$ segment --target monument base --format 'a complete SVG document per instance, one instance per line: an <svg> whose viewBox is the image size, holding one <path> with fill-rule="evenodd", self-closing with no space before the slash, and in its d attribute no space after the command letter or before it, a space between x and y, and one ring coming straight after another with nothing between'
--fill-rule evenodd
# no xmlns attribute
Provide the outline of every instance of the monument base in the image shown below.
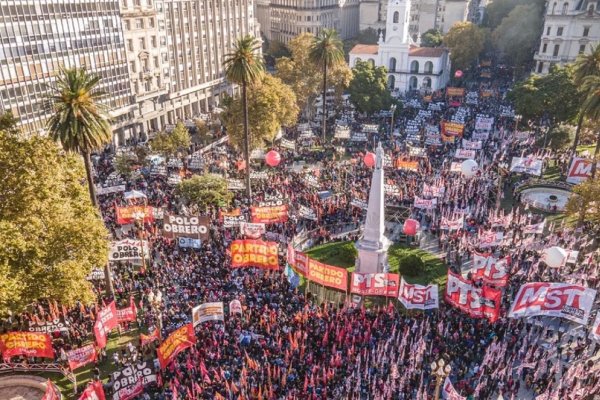
<svg viewBox="0 0 600 400"><path fill-rule="evenodd" d="M359 240L355 245L358 252L358 256L356 260L356 266L355 271L358 273L377 273L388 272L389 268L387 260L387 252L391 243L385 238L382 243L375 243Z"/></svg>

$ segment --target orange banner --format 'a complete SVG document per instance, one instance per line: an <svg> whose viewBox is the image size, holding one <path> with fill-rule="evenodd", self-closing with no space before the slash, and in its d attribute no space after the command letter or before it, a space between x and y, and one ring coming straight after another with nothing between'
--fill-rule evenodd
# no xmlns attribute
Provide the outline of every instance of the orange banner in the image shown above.
<svg viewBox="0 0 600 400"><path fill-rule="evenodd" d="M50 335L45 333L27 332L10 332L0 336L0 351L5 361L8 362L11 357L23 355L27 357L35 357L54 358L54 351L52 347L52 340Z"/></svg>
<svg viewBox="0 0 600 400"><path fill-rule="evenodd" d="M279 270L278 257L278 244L275 242L267 242L260 240L253 240L247 239L245 240L237 240L233 241L230 247L231 259L231 266L234 268L246 267L251 266L269 270Z"/></svg>
<svg viewBox="0 0 600 400"><path fill-rule="evenodd" d="M121 225L134 223L137 217L140 221L143 217L143 223L152 223L154 220L154 211L153 207L149 206L134 206L120 207L116 206L115 209L116 209L117 223Z"/></svg>
<svg viewBox="0 0 600 400"><path fill-rule="evenodd" d="M191 323L185 325L171 333L167 339L162 343L160 345L157 351L159 361L161 369L165 369L174 358L182 351L190 347L196 343L196 337L195 337L193 325Z"/></svg>
<svg viewBox="0 0 600 400"><path fill-rule="evenodd" d="M409 170L414 171L418 171L418 161L409 161L398 158L395 163L395 167L398 169Z"/></svg>
<svg viewBox="0 0 600 400"><path fill-rule="evenodd" d="M448 143L454 143L455 141L455 136L449 136L442 134L441 137L442 137L442 141Z"/></svg>
<svg viewBox="0 0 600 400"><path fill-rule="evenodd" d="M251 211L252 223L277 223L286 222L288 219L288 205L279 205L281 206L257 207L251 207Z"/></svg>
<svg viewBox="0 0 600 400"><path fill-rule="evenodd" d="M346 269L325 264L309 258L308 267L308 279L313 282L329 287L345 291L347 291L348 285L348 273Z"/></svg>
<svg viewBox="0 0 600 400"><path fill-rule="evenodd" d="M464 88L448 87L446 90L447 97L448 96L461 96L461 97L465 95L465 90Z"/></svg>
<svg viewBox="0 0 600 400"><path fill-rule="evenodd" d="M462 137L464 129L464 125L462 124L452 122L444 121L442 123L442 134L443 134L451 136L460 136Z"/></svg>

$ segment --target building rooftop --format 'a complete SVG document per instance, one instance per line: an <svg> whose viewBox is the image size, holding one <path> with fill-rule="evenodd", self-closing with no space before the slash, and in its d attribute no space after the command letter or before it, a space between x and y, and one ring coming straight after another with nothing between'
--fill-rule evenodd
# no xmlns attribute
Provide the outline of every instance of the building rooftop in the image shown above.
<svg viewBox="0 0 600 400"><path fill-rule="evenodd" d="M350 50L350 54L372 54L374 55L378 53L378 48L379 46L375 44L374 45L362 44L357 44Z"/></svg>
<svg viewBox="0 0 600 400"><path fill-rule="evenodd" d="M447 50L443 48L419 47L415 46L411 46L409 53L409 56L414 57L441 57Z"/></svg>

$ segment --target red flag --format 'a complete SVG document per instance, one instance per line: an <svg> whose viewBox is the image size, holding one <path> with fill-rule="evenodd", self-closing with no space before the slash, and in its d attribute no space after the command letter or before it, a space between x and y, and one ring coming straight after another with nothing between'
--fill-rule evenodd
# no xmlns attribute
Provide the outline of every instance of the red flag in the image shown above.
<svg viewBox="0 0 600 400"><path fill-rule="evenodd" d="M99 311L94 326L94 331L97 343L100 348L105 348L107 341L107 334L118 325L117 311L114 300L108 306Z"/></svg>
<svg viewBox="0 0 600 400"><path fill-rule="evenodd" d="M72 371L80 367L84 366L97 360L97 355L96 350L93 344L89 344L80 348L71 350L66 353L69 364L69 366Z"/></svg>
<svg viewBox="0 0 600 400"><path fill-rule="evenodd" d="M152 334L148 335L140 334L141 344L141 346L144 346L156 340L160 340L160 331L159 329L155 329L155 330Z"/></svg>
<svg viewBox="0 0 600 400"><path fill-rule="evenodd" d="M95 381L90 383L85 390L79 400L106 400L105 395L101 381Z"/></svg>
<svg viewBox="0 0 600 400"><path fill-rule="evenodd" d="M58 400L61 398L57 388L54 385L50 379L48 379L46 385L46 390L44 395L41 400Z"/></svg>

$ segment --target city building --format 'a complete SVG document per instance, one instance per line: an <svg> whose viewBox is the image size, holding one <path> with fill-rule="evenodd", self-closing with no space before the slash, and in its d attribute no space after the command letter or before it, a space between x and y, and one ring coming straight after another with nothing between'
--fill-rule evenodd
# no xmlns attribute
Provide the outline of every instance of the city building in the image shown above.
<svg viewBox="0 0 600 400"><path fill-rule="evenodd" d="M78 67L85 66L102 77L100 89L107 93L102 102L109 108L114 126L115 135L126 136L131 134L135 106L130 82L123 31L118 0L50 0L44 1L16 0L6 1L2 0L0 4L0 105L1 111L10 110L20 122L21 130L26 134L43 134L50 111L47 106L49 89L61 67Z"/></svg>
<svg viewBox="0 0 600 400"><path fill-rule="evenodd" d="M341 39L348 39L356 36L359 31L359 0L262 0L257 3L257 16L263 36L268 40L274 40L286 43L301 33L308 32L317 35L322 28L335 29L338 33Z"/></svg>
<svg viewBox="0 0 600 400"><path fill-rule="evenodd" d="M544 25L541 37L539 50L534 55L535 64L534 72L540 74L547 74L553 65L563 66L574 61L580 53L591 53L591 48L600 44L600 14L598 10L600 6L600 1L593 0L577 0L563 1L551 0L547 3Z"/></svg>
<svg viewBox="0 0 600 400"><path fill-rule="evenodd" d="M418 41L414 41L409 34L409 27L411 4L411 0L390 0L387 9L385 39L381 33L378 45L370 45L358 44L350 52L349 60L350 66L354 66L358 60L369 61L376 66L385 66L388 71L388 88L402 93L413 90L419 90L423 92L428 92L445 87L449 79L451 65L448 50L444 48L436 48L420 47Z"/></svg>

